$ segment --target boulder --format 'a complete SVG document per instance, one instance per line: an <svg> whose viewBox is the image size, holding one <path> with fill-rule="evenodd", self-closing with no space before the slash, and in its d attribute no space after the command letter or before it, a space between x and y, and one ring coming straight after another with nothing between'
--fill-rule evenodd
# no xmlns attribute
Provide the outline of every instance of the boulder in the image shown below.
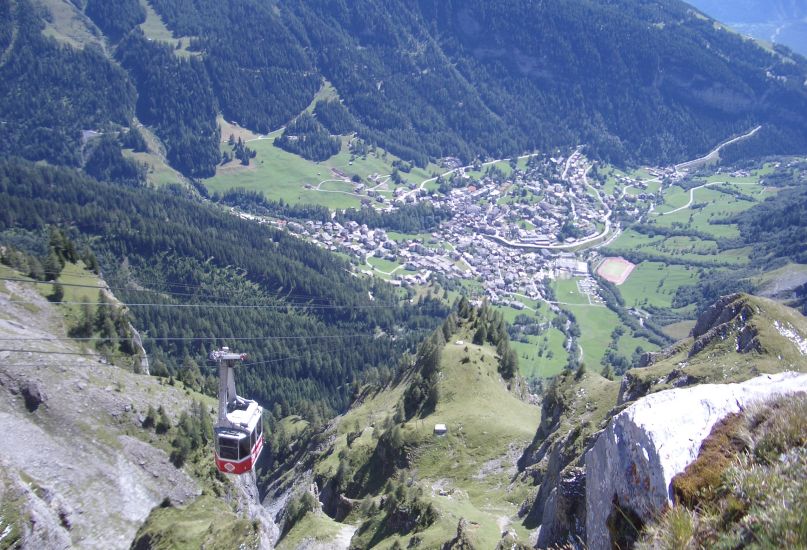
<svg viewBox="0 0 807 550"><path fill-rule="evenodd" d="M611 548L611 535L616 523L614 517L633 518L632 523L645 523L672 503L671 481L674 476L684 470L697 456L702 443L710 433L714 425L729 414L739 412L754 402L765 401L777 395L807 391L807 374L787 372L774 375L765 375L737 384L710 384L664 391L644 397L614 417L586 455L586 529L588 549L595 550Z"/></svg>

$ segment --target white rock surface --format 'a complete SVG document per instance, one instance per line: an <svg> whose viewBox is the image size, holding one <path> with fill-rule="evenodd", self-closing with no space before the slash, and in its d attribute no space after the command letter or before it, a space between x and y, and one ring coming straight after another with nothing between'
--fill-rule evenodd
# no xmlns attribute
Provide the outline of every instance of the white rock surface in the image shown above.
<svg viewBox="0 0 807 550"><path fill-rule="evenodd" d="M609 535L606 522L616 496L622 508L630 508L646 521L659 511L671 504L670 480L696 459L703 440L709 435L714 425L729 414L738 412L754 402L767 400L775 396L807 390L807 374L787 372L774 375L764 375L739 384L711 384L664 391L644 397L614 417L586 456L586 522L587 542L589 550L610 549Z"/></svg>

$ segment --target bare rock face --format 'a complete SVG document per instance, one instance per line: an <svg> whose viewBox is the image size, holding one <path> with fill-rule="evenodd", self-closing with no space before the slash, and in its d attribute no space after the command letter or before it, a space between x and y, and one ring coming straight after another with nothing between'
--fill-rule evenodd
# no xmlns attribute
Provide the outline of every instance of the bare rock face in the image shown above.
<svg viewBox="0 0 807 550"><path fill-rule="evenodd" d="M235 488L236 510L239 516L248 518L257 523L259 530L259 550L271 550L280 535L278 527L275 523L270 510L262 505L254 471L252 474L234 477L233 484Z"/></svg>
<svg viewBox="0 0 807 550"><path fill-rule="evenodd" d="M716 423L731 413L735 413L755 402L767 400L777 395L807 391L807 374L787 372L774 375L764 375L739 384L710 384L664 391L644 397L613 418L586 456L586 529L588 546L591 550L610 549L609 517L631 517L636 522L645 522L672 503L671 482L673 477L684 470L697 456L702 443ZM617 504L620 511L614 513Z"/></svg>
<svg viewBox="0 0 807 550"><path fill-rule="evenodd" d="M747 323L755 314L754 308L750 305L738 293L722 297L705 312L701 315L692 331L695 341L690 351L690 356L698 354L716 339L724 339L731 335L736 333L736 352L741 353L748 353L761 350L756 329Z"/></svg>
<svg viewBox="0 0 807 550"><path fill-rule="evenodd" d="M16 532L20 548L129 548L133 536L154 507L166 499L177 505L188 503L200 493L199 484L174 466L165 451L147 442L148 436L136 417L150 406L162 405L174 420L190 406L191 400L178 388L160 385L158 380L99 363L99 359L73 355L80 351L73 343L60 340L65 334L62 313L35 292L10 282L0 294L0 309L5 319L0 320L0 335L4 338L42 338L41 342L30 341L30 349L46 353L25 355L0 352L0 459L0 503L14 502ZM10 300L12 290L37 307L31 311Z"/></svg>

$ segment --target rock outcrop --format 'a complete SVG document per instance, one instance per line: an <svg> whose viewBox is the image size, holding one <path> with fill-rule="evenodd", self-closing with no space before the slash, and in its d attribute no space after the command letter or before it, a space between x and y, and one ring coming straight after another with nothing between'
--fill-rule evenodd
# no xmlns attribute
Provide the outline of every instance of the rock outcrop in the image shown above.
<svg viewBox="0 0 807 550"><path fill-rule="evenodd" d="M586 456L586 527L588 547L593 550L610 548L609 517L618 505L620 517L636 518L634 522L645 522L671 504L671 482L673 477L684 470L696 457L703 441L709 434L715 424L729 414L738 412L752 403L769 399L776 395L807 391L807 374L787 373L764 375L739 384L710 384L664 391L644 397L614 417Z"/></svg>
<svg viewBox="0 0 807 550"><path fill-rule="evenodd" d="M256 478L254 474L238 476L232 480L235 491L235 509L239 517L245 517L251 520L258 526L259 544L258 549L263 550L271 550L279 537L280 533L270 510L262 505Z"/></svg>

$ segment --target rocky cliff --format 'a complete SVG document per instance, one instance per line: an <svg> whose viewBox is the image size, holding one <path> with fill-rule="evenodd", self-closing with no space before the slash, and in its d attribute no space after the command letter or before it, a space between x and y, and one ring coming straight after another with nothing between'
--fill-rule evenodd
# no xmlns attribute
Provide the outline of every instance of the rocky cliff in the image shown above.
<svg viewBox="0 0 807 550"><path fill-rule="evenodd" d="M525 451L519 463L520 470L537 486L537 492L524 503L525 525L530 528L541 526L535 539L540 549L563 544L578 548L587 536L587 488L589 481L586 453L595 445L601 432L609 426L611 419L642 398L673 388L695 387L701 384L726 384L743 382L763 373L773 374L785 371L807 372L807 357L804 352L807 335L807 319L796 311L770 300L747 295L737 294L721 298L700 318L691 336L663 351L648 356L642 367L628 371L620 383L606 380L591 371L580 377L569 374L559 376L545 394L540 427L533 442Z"/></svg>
<svg viewBox="0 0 807 550"><path fill-rule="evenodd" d="M737 384L708 384L687 388L667 390L644 397L614 417L586 456L586 527L588 547L593 550L610 548L611 533L623 518L631 518L633 525L646 523L672 503L671 481L673 477L684 470L697 456L702 443L716 423L730 414L738 412L755 402L764 401L778 395L807 391L807 374L787 373L765 375Z"/></svg>

